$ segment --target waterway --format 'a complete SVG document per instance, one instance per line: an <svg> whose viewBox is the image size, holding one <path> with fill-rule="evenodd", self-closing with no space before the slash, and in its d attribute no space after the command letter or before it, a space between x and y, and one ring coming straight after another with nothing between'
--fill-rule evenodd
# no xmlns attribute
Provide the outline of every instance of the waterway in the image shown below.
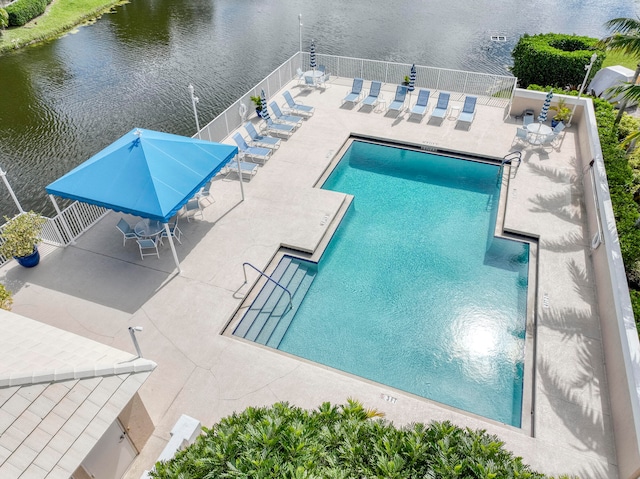
<svg viewBox="0 0 640 479"><path fill-rule="evenodd" d="M196 131L188 88L192 82L199 100L200 124L204 125L299 49L298 13L302 14L302 44L305 51L313 38L320 53L384 60L508 75L512 48L523 33L559 32L601 37L607 33L602 24L613 17L637 17L640 11L638 1L620 0L533 0L524 2L505 0L459 0L455 1L395 0L312 1L308 0L182 0L133 0L93 23L48 43L0 56L0 162L25 209L51 214L52 208L43 187L79 164L136 126L191 136ZM0 215L13 215L17 211L8 195L0 188ZM506 42L491 42L490 35L506 35Z"/></svg>

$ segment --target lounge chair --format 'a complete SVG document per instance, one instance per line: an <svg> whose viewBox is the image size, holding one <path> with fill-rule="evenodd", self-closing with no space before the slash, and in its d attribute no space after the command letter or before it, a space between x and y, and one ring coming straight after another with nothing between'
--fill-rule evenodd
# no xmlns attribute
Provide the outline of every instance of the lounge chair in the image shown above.
<svg viewBox="0 0 640 479"><path fill-rule="evenodd" d="M357 104L360 100L362 95L362 89L364 81L362 78L354 78L351 90L347 95L342 101L342 104L348 103L352 103L353 105Z"/></svg>
<svg viewBox="0 0 640 479"><path fill-rule="evenodd" d="M362 106L371 106L373 109L377 105L380 99L379 97L382 83L378 81L372 81L368 96L362 101Z"/></svg>
<svg viewBox="0 0 640 479"><path fill-rule="evenodd" d="M407 91L407 87L403 85L398 85L396 90L396 94L394 99L388 107L387 111L395 111L398 115L404 107Z"/></svg>
<svg viewBox="0 0 640 479"><path fill-rule="evenodd" d="M275 101L272 101L269 105L273 112L273 116L276 121L297 126L299 126L302 124L303 118L299 116L291 115L286 115L281 111L279 107Z"/></svg>
<svg viewBox="0 0 640 479"><path fill-rule="evenodd" d="M281 136L290 137L294 132L296 128L295 126L288 124L275 123L270 119L265 119L266 126L265 127L267 133L276 135Z"/></svg>
<svg viewBox="0 0 640 479"><path fill-rule="evenodd" d="M413 115L418 115L422 119L425 115L427 111L428 102L430 94L430 90L426 90L420 89L417 100L415 105L411 108L410 112L410 116Z"/></svg>
<svg viewBox="0 0 640 479"><path fill-rule="evenodd" d="M448 111L449 105L450 94L446 92L440 92L436 106L431 114L432 119L433 117L443 119L446 117Z"/></svg>
<svg viewBox="0 0 640 479"><path fill-rule="evenodd" d="M124 218L121 218L115 227L123 234L123 246L125 246L128 239L138 239L138 237L134 230Z"/></svg>
<svg viewBox="0 0 640 479"><path fill-rule="evenodd" d="M238 168L240 168L240 173L243 178L247 178L250 180L257 172L259 166L254 163L252 163L241 161L238 163L235 159L225 165L225 178L233 174L238 174Z"/></svg>
<svg viewBox="0 0 640 479"><path fill-rule="evenodd" d="M466 96L464 104L462 110L457 119L457 123L463 123L468 124L469 129L472 123L475 116L476 108L477 97L473 96Z"/></svg>
<svg viewBox="0 0 640 479"><path fill-rule="evenodd" d="M138 246L140 251L141 259L144 260L144 256L155 255L160 259L158 248L158 238L146 238L144 239L137 239ZM145 251L153 250L150 252L145 252Z"/></svg>
<svg viewBox="0 0 640 479"><path fill-rule="evenodd" d="M257 147L249 147L243 137L238 133L234 133L233 138L237 145L239 149L246 157L255 159L255 160L264 164L269 158L273 150L267 148Z"/></svg>
<svg viewBox="0 0 640 479"><path fill-rule="evenodd" d="M305 105L301 103L296 103L289 91L284 91L283 96L287 103L288 108L287 112L308 117L312 116L315 110L315 107Z"/></svg>
<svg viewBox="0 0 640 479"><path fill-rule="evenodd" d="M259 134L251 122L247 122L244 126L250 138L251 146L264 147L274 149L280 148L281 139L268 136L264 136Z"/></svg>

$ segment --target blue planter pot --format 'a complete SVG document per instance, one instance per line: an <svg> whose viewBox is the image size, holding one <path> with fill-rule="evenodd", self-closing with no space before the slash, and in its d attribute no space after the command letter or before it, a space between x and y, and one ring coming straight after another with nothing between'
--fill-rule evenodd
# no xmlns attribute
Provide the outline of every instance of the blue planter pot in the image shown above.
<svg viewBox="0 0 640 479"><path fill-rule="evenodd" d="M34 251L31 255L20 257L14 257L19 264L24 267L30 268L36 266L40 260L40 256L36 246L34 247Z"/></svg>
<svg viewBox="0 0 640 479"><path fill-rule="evenodd" d="M554 128L561 122L553 119L551 121L551 127Z"/></svg>

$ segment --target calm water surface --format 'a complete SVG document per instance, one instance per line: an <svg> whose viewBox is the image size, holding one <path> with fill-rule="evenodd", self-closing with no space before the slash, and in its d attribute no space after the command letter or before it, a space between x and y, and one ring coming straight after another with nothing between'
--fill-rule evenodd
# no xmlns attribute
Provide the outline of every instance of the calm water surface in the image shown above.
<svg viewBox="0 0 640 479"><path fill-rule="evenodd" d="M158 0L150 1L132 0L96 22L60 39L0 57L0 161L25 208L51 214L52 209L43 187L136 126L187 135L196 133L187 85L192 82L200 99L198 110L201 124L205 124L299 49L298 12L303 14L303 49L315 38L318 53L358 57L502 74L511 63L510 52L521 33L560 32L602 37L607 33L601 25L610 18L637 16L640 11L637 1L622 0L510 1L506 0L408 1L356 0L352 1L266 0L260 2L245 0ZM12 215L17 211L9 197L0 192L0 214ZM507 35L507 43L492 43L488 37L496 33Z"/></svg>

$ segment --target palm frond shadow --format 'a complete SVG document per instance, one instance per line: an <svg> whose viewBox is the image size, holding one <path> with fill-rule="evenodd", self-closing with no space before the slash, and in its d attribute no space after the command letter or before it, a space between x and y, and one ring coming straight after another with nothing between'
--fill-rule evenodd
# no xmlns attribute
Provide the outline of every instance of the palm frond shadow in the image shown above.
<svg viewBox="0 0 640 479"><path fill-rule="evenodd" d="M566 341L573 338L583 336L585 332L585 324L593 320L593 314L590 309L580 310L573 308L564 308L558 309L552 308L545 316L543 322L544 326L551 329L562 333L562 339Z"/></svg>
<svg viewBox="0 0 640 479"><path fill-rule="evenodd" d="M594 285L592 279L592 275L578 264L572 259L568 261L569 270L571 274L574 285L574 290L580 295L581 299L593 307L594 297Z"/></svg>
<svg viewBox="0 0 640 479"><path fill-rule="evenodd" d="M555 183L562 184L567 184L571 182L575 179L575 175L567 173L566 171L560 170L556 168L548 167L540 165L533 163L532 162L529 166L533 173L539 176L549 179Z"/></svg>
<svg viewBox="0 0 640 479"><path fill-rule="evenodd" d="M557 193L545 196L541 194L536 195L531 201L537 206L533 208L529 211L540 213L550 213L561 219L576 225L581 225L582 221L581 216L578 211L572 211L570 201L567 201L567 193Z"/></svg>
<svg viewBox="0 0 640 479"><path fill-rule="evenodd" d="M570 232L562 237L554 240L548 240L540 239L540 246L546 250L553 252L574 252L583 250L585 247L583 234L575 232Z"/></svg>

